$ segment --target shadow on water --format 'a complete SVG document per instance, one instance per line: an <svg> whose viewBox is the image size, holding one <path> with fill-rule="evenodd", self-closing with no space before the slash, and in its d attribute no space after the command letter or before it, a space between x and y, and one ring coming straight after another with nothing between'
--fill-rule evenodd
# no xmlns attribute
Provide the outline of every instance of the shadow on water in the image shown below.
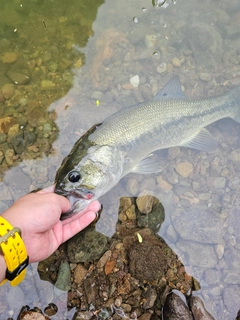
<svg viewBox="0 0 240 320"><path fill-rule="evenodd" d="M33 189L45 187L52 183L58 167L77 139L94 124L102 121L110 114L124 107L148 100L175 74L179 74L187 96L194 98L214 96L240 84L239 50L240 38L239 22L240 8L238 1L184 1L161 1L115 1L88 2L87 7L81 0L71 4L52 1L15 2L11 4L7 1L2 2L0 30L0 156L2 181L0 185L0 210L4 211L14 200ZM160 235L170 248L180 257L189 277L197 279L202 289L198 291L205 306L216 320L231 320L235 318L240 305L238 261L239 257L239 175L240 154L239 147L239 125L231 120L225 119L210 125L209 130L219 142L217 150L207 153L176 147L156 153L163 170L160 174L148 176L130 174L105 196L100 199L104 209L95 230L109 237L115 234L117 218L124 223L117 214L120 196L135 197L145 194L151 194L161 201L165 209L165 220L156 238ZM42 309L56 298L52 286L45 300L38 294L48 284L37 284L36 295L31 299ZM9 287L3 287L0 292L8 301L1 307L1 311L6 312L14 309L13 319L18 311L12 307ZM25 297L21 286L30 287L36 276L36 267L30 268L26 282L16 289L17 294ZM68 299L78 301L84 293L80 291L76 295L69 293ZM115 309L132 303L123 299L115 305ZM135 233L132 248L141 245ZM60 304L62 309L66 308L66 295ZM155 296L146 289L146 298ZM81 269L74 262L71 270ZM89 308L89 304L83 300L82 307ZM161 310L157 299L156 309ZM141 295L136 286L136 296ZM31 301L24 298L31 306Z"/></svg>

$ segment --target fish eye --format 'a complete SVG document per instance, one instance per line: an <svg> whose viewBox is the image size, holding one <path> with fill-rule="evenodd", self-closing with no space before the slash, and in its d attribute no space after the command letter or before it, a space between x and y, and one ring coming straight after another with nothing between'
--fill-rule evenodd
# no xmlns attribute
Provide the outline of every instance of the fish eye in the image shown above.
<svg viewBox="0 0 240 320"><path fill-rule="evenodd" d="M73 183L78 182L81 178L81 176L79 172L77 171L73 171L69 173L68 176L68 180Z"/></svg>

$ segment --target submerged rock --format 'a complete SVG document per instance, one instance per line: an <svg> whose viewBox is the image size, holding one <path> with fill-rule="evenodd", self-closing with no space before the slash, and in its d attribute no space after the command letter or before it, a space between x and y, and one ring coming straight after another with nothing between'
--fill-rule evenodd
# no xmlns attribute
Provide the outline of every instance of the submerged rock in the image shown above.
<svg viewBox="0 0 240 320"><path fill-rule="evenodd" d="M222 45L222 39L220 33L212 26L208 24L200 22L196 22L183 26L180 30L180 36L188 43L190 47L193 52L194 57L199 67L216 67L221 61L222 56L223 52Z"/></svg>
<svg viewBox="0 0 240 320"><path fill-rule="evenodd" d="M100 258L105 251L106 251L107 247L108 238L102 234L92 229L87 229L76 235L68 241L68 252L69 260L73 263L83 262L95 260Z"/></svg>
<svg viewBox="0 0 240 320"><path fill-rule="evenodd" d="M202 301L199 297L195 296L191 296L190 299L190 307L194 317L194 320L214 320L214 319L208 311L206 310L204 305Z"/></svg>

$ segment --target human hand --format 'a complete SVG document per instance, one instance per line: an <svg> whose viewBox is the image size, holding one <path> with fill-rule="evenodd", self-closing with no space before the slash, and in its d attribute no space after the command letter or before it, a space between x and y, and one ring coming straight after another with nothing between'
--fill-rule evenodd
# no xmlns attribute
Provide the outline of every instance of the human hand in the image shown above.
<svg viewBox="0 0 240 320"><path fill-rule="evenodd" d="M68 199L62 196L53 193L54 187L51 187L37 192L26 195L19 199L8 209L1 215L14 227L19 227L22 232L22 238L25 244L29 258L30 263L43 260L49 256L64 242L86 227L96 218L96 214L100 208L100 205L98 201L94 201L89 204L87 208L70 218L63 221L60 220L60 215L70 209L71 205Z"/></svg>

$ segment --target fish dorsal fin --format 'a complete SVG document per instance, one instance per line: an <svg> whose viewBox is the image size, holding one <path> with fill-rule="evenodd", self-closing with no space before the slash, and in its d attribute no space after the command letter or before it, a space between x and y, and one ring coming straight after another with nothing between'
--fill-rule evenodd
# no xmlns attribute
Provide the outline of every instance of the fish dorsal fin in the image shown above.
<svg viewBox="0 0 240 320"><path fill-rule="evenodd" d="M212 151L217 148L217 143L213 136L211 135L207 129L203 128L202 128L193 136L187 141L180 145L182 146L191 148L196 149L202 151Z"/></svg>
<svg viewBox="0 0 240 320"><path fill-rule="evenodd" d="M183 98L187 99L185 95L182 90L179 76L177 75L176 75L170 79L165 86L161 89L157 95L152 98L153 101L157 100L173 98Z"/></svg>

